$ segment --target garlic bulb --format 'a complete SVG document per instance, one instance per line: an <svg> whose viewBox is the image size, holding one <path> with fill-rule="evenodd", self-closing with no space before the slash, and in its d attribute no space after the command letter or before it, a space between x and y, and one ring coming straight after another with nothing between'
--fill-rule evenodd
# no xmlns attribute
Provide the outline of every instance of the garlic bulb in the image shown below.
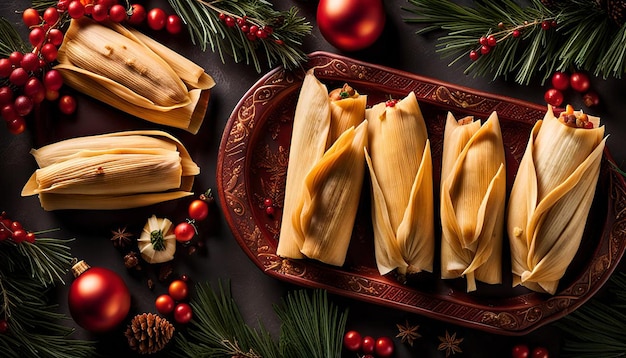
<svg viewBox="0 0 626 358"><path fill-rule="evenodd" d="M139 250L143 258L149 263L161 263L173 260L176 249L176 238L173 231L172 222L166 218L158 218L154 215L147 220L147 221L138 240L138 244Z"/></svg>

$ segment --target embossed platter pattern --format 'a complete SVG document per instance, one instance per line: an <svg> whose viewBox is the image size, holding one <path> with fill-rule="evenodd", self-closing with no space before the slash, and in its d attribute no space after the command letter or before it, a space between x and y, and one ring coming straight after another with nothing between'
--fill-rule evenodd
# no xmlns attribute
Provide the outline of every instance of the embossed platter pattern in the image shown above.
<svg viewBox="0 0 626 358"><path fill-rule="evenodd" d="M438 187L444 118L449 110L457 116L470 115L483 119L496 110L501 122L507 159L507 181L510 188L531 129L536 120L543 118L546 108L535 104L470 89L324 52L310 54L310 59L303 70L291 72L278 68L261 78L243 97L234 110L224 130L218 158L217 181L220 203L234 237L251 260L269 276L306 287L322 288L344 296L498 334L511 335L525 334L574 310L596 293L616 267L626 248L626 184L611 164L610 154L605 151L599 183L580 249L553 296L536 293L521 287L511 287L511 278L498 285L479 285L476 292L466 293L464 279L438 280L439 271L417 275L402 283L394 275L381 276L376 270L366 184L346 261L343 267L334 267L311 260L291 260L278 257L276 252L287 167L292 120L299 91L306 70L313 68L317 77L331 89L346 82L368 97L369 105L392 98L401 98L411 91L415 92L426 120L433 156L435 193ZM267 198L272 199L276 209L274 216L266 215L263 202ZM505 262L503 270L511 270Z"/></svg>

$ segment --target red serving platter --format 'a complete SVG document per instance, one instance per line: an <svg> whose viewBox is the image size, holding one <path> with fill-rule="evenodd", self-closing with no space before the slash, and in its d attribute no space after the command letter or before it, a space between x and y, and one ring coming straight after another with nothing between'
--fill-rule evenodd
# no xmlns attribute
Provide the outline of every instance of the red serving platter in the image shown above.
<svg viewBox="0 0 626 358"><path fill-rule="evenodd" d="M401 281L392 274L381 276L376 268L369 210L369 186L365 184L346 262L341 268L308 259L285 259L275 255L279 235L293 116L298 95L306 70L314 69L316 77L332 89L347 83L368 97L368 106L391 98L402 98L412 91L416 94L428 128L433 157L435 194L438 188L443 132L446 114L449 110L458 118L468 114L484 120L495 110L500 119L507 159L507 181L510 188L534 123L543 117L547 107L515 99L487 93L325 52L314 52L301 70L287 71L281 68L274 69L254 84L238 103L226 125L220 146L217 168L217 183L220 201L225 217L236 240L252 261L268 275L300 286L325 289L333 293L426 316L448 322L502 335L522 335L572 312L597 292L615 269L626 248L626 183L613 165L609 152L605 151L597 190L579 251L562 279L555 295L540 294L521 287L512 287L507 244L504 249L504 283L496 285L478 284L477 291L466 293L465 279L441 280L437 255L434 273L422 273ZM265 199L271 199L275 209L273 216L265 212Z"/></svg>

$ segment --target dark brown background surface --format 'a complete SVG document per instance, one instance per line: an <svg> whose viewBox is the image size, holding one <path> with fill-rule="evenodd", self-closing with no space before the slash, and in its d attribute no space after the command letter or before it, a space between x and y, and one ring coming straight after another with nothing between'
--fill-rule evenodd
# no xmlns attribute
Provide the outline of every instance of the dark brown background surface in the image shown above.
<svg viewBox="0 0 626 358"><path fill-rule="evenodd" d="M11 135L4 128L0 128L0 207L33 231L59 227L58 237L77 238L72 244L73 254L94 266L103 266L118 271L130 287L132 296L131 314L154 311L154 298L167 290L158 280L153 290L148 289L145 275L128 272L124 267L121 253L110 243L111 230L125 225L137 233L151 214L167 216L176 221L184 220L187 201L172 202L139 209L107 212L97 211L69 211L47 212L42 210L36 197L20 198L20 190L37 166L28 152L30 148L71 137L125 129L158 128L150 123L134 118L85 96L76 93L79 103L78 112L73 117L62 116L52 107L41 107L42 121L29 123L28 131L18 136ZM276 9L285 9L294 5L314 26L312 35L307 37L303 46L306 52L323 50L464 86L542 104L545 88L539 82L523 87L510 82L463 75L461 67L448 67L448 60L440 58L435 51L436 36L420 37L413 33L417 28L402 21L411 15L401 9L406 1L385 1L387 23L383 35L371 48L352 53L343 53L327 43L315 26L316 1L274 1ZM396 324L410 323L420 325L419 332L422 336L412 348L396 339L396 357L445 357L444 353L437 350L438 338L448 332L464 339L460 347L466 357L507 357L512 346L517 343L547 346L552 357L559 357L560 338L558 330L549 325L522 337L510 337L488 334L392 309L339 297L332 296L334 301L342 307L350 307L347 329L357 329L364 335L394 337L398 332ZM276 333L280 323L271 308L287 293L297 288L267 276L252 263L234 240L220 214L215 224L203 229L202 238L207 244L206 250L190 257L180 256L173 266L177 274L186 273L195 282L230 280L234 295L246 319L253 325L259 320ZM200 192L207 188L215 188L215 173L218 147L224 126L239 99L262 75L246 64L234 64L229 57L224 65L218 55L209 51L203 52L184 37L146 32L200 64L216 81L206 119L199 133L195 136L176 129L162 128L177 137L183 142L203 172L196 178L195 191ZM621 80L592 78L592 86L600 93L602 105L589 113L601 116L609 135L608 147L618 165L626 167L626 147L622 139L626 134L626 122L623 117L625 82ZM99 340L99 352L106 356L131 355L120 329L104 335L93 335L78 328L74 337ZM28 1L3 2L0 14L23 29L18 12L30 6ZM67 312L67 286L59 286L52 296L63 312ZM149 8L159 5L171 13L166 1L142 2ZM572 93L567 96L577 109L583 106L579 96ZM66 282L73 281L69 273Z"/></svg>

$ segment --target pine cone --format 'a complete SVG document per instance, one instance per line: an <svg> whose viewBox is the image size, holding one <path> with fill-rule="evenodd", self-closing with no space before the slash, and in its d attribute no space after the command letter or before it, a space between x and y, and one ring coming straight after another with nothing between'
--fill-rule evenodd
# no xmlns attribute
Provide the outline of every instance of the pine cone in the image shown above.
<svg viewBox="0 0 626 358"><path fill-rule="evenodd" d="M616 25L621 27L625 23L626 17L626 0L606 0L606 9L608 17L615 22Z"/></svg>
<svg viewBox="0 0 626 358"><path fill-rule="evenodd" d="M150 354L158 352L165 347L172 337L175 329L171 323L165 319L155 314L149 313L143 313L133 318L125 333L131 348L141 354Z"/></svg>

